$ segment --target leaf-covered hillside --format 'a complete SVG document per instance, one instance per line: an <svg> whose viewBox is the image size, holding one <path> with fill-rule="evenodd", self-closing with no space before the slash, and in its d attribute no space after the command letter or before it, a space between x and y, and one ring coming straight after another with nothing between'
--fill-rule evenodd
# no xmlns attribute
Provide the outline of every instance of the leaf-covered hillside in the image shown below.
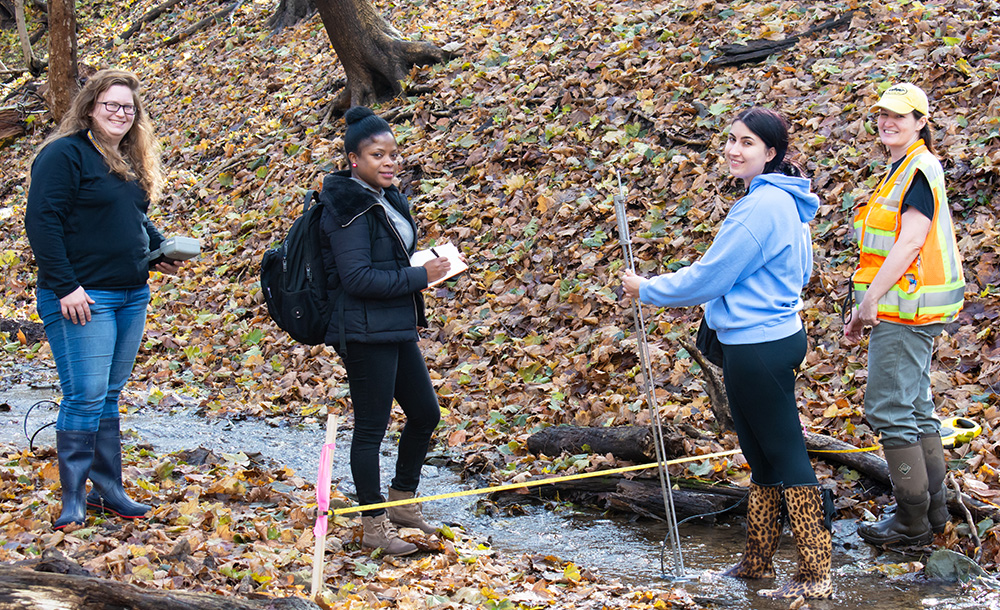
<svg viewBox="0 0 1000 610"><path fill-rule="evenodd" d="M861 411L866 350L841 347L839 308L854 257L849 230L852 207L866 200L886 161L870 123L869 109L883 90L900 79L915 82L931 93L933 123L943 155L968 283L966 310L940 342L932 378L941 413L972 416L986 429L971 445L950 454L966 492L988 500L997 485L1000 351L997 339L1000 240L993 222L1000 165L1000 2L935 2L612 2L483 0L377 3L406 36L432 41L455 52L450 63L413 70L406 95L376 108L393 122L407 165L400 184L414 203L425 241L453 240L465 251L472 270L429 295L431 322L423 344L446 416L438 440L460 453L495 447L509 474L548 465L528 459L522 443L530 431L547 424L617 425L645 421L629 312L619 301L622 256L611 202L622 174L640 271L651 275L696 261L741 189L720 161L726 127L740 109L755 104L771 105L791 119L798 162L811 173L823 205L813 228L817 264L804 313L812 347L802 377L802 416L808 428L864 447L876 443ZM169 47L162 42L217 8L214 2L184 1L124 43L104 46L156 3L140 0L117 5L81 4L80 61L95 67L117 66L140 74L162 143L169 180L167 196L151 217L169 233L200 237L206 254L179 277L154 277L155 301L131 390L134 402L156 402L169 393L199 400L207 413L310 419L330 408L349 413L344 374L332 349L298 346L269 321L260 296L257 272L261 254L285 234L296 214L303 189L320 187L323 175L342 166L341 122L326 111L344 79L318 16L273 35L264 24L276 1L247 1L227 20ZM27 170L32 152L51 126L41 115L29 135L0 148L0 228L1 318L34 316L34 271L23 225ZM709 430L713 425L698 370L677 338L693 336L700 310L648 311L658 393L665 418ZM762 61L735 67L714 67L727 45L789 37L853 11L848 26L815 33ZM10 344L10 358L48 358L43 350ZM691 446L698 453L736 445L734 436ZM715 476L742 479L746 473L735 460ZM989 564L997 561L997 532L984 537ZM841 476L827 466L823 477Z"/></svg>

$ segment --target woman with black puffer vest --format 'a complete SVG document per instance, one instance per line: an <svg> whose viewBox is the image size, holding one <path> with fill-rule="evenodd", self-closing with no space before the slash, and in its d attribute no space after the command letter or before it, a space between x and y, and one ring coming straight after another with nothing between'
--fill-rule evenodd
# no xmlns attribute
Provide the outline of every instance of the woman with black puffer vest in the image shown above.
<svg viewBox="0 0 1000 610"><path fill-rule="evenodd" d="M388 489L388 502L415 497L425 456L440 416L436 394L418 344L418 327L427 325L421 291L446 274L451 265L445 257L434 258L422 266L410 266L410 257L415 251L417 231L407 199L394 185L399 159L398 147L389 124L366 107L354 107L346 113L345 151L351 168L326 177L320 199L325 206L320 224L324 233L323 254L333 310L326 340L342 358L347 371L355 422L350 461L359 504L366 505L385 502L381 492L379 449L389 423L394 398L407 416L400 438L394 477ZM399 538L396 527L414 527L431 534L437 529L423 518L419 503L362 512L363 548L381 548L387 555L409 555L418 547Z"/></svg>

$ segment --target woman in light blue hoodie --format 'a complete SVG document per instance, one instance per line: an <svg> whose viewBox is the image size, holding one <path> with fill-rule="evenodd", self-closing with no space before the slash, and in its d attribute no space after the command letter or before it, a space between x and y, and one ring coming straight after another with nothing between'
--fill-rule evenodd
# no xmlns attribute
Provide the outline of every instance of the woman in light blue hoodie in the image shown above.
<svg viewBox="0 0 1000 610"><path fill-rule="evenodd" d="M785 159L788 143L788 125L783 118L772 110L756 107L742 112L730 127L725 154L732 175L743 180L748 190L731 208L709 249L700 260L682 270L646 279L626 270L623 280L625 295L659 306L680 307L705 304L705 320L721 342L725 385L742 452L752 470L747 517L747 548L739 562L724 573L729 576L751 579L775 577L772 559L781 533L781 503L784 496L800 556L798 574L780 588L760 591L762 596L825 598L833 593L830 576L832 499L821 492L806 451L794 391L796 371L807 351L806 338L799 312L802 307L801 293L811 274L812 258L809 223L814 217L820 202L800 170Z"/></svg>

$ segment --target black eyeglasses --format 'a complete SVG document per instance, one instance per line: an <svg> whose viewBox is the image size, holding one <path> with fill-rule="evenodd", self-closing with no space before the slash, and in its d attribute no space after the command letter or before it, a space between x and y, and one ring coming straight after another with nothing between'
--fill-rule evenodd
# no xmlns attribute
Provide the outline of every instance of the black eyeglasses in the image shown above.
<svg viewBox="0 0 1000 610"><path fill-rule="evenodd" d="M134 115L136 111L136 107L131 104L122 104L115 102L97 102L103 105L109 113L116 114L119 110L123 111L125 115Z"/></svg>

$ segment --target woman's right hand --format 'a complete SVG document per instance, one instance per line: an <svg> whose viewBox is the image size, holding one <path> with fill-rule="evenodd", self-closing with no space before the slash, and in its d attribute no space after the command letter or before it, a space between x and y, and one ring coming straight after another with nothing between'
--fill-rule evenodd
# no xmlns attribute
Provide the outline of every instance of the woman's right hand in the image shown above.
<svg viewBox="0 0 1000 610"><path fill-rule="evenodd" d="M863 329L867 327L873 327L879 324L877 300L870 298L872 293L869 291L866 295L865 299L852 311L844 328L844 335L847 343L852 344L857 343L861 338L863 333Z"/></svg>
<svg viewBox="0 0 1000 610"><path fill-rule="evenodd" d="M428 261L423 265L427 273L427 281L429 285L445 277L451 265L449 260L445 257L438 257Z"/></svg>
<svg viewBox="0 0 1000 610"><path fill-rule="evenodd" d="M623 274L622 279L623 294L630 299L638 299L640 295L640 289L641 283L644 278L638 275L634 272L628 269L626 269Z"/></svg>
<svg viewBox="0 0 1000 610"><path fill-rule="evenodd" d="M91 313L89 305L95 302L91 299L82 286L79 286L76 290L65 296L60 299L61 310L63 317L75 324L84 325L91 320Z"/></svg>

